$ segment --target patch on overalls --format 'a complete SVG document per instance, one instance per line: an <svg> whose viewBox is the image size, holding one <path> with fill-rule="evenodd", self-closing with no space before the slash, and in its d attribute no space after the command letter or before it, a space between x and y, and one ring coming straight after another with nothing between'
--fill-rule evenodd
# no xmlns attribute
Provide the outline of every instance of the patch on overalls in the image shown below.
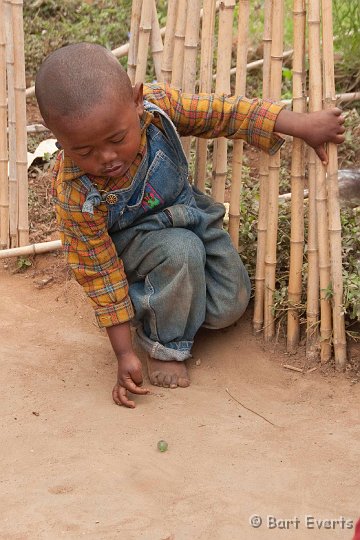
<svg viewBox="0 0 360 540"><path fill-rule="evenodd" d="M142 207L145 211L149 209L152 209L157 206L161 203L165 202L164 201L156 191L151 185L152 184L147 183L146 185L142 202Z"/></svg>

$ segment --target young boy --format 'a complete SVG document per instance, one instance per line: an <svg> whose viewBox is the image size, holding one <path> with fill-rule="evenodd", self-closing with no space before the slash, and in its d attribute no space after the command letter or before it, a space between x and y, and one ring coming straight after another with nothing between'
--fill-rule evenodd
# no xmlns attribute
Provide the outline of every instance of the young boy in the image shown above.
<svg viewBox="0 0 360 540"><path fill-rule="evenodd" d="M132 85L126 73L112 54L99 45L80 43L54 51L43 63L36 78L36 95L44 122L55 135L62 149L55 164L53 193L62 242L68 263L93 304L99 326L106 329L118 362L117 382L113 390L113 399L119 406L136 407L126 393L145 394L149 391L141 387L143 380L140 361L132 348L130 320L135 319L137 340L148 353L148 373L151 384L172 388L189 386L189 378L184 361L190 357L194 337L200 326L216 329L231 325L244 313L250 297L250 283L247 273L222 224L225 208L189 185L186 159L178 135L239 138L272 154L278 150L283 141L275 131L301 138L314 148L324 163L327 159L323 144L329 141L340 144L344 139L343 119L337 109L308 114L293 113L270 101L204 94L196 95L184 94L164 84Z"/></svg>

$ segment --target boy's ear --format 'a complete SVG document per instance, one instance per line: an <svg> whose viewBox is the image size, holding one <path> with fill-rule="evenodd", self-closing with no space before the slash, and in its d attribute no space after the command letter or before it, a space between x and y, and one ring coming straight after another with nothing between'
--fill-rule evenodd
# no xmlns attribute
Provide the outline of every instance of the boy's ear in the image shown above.
<svg viewBox="0 0 360 540"><path fill-rule="evenodd" d="M143 114L144 110L143 99L143 84L141 83L136 83L134 87L133 88L133 97L137 112L140 118Z"/></svg>

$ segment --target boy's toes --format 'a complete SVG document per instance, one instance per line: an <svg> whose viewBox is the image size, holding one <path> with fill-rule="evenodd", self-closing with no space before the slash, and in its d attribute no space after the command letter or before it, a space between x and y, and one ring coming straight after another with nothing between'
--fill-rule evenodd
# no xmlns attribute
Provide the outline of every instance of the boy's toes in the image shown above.
<svg viewBox="0 0 360 540"><path fill-rule="evenodd" d="M178 386L181 387L188 387L190 384L190 380L182 377L179 377L177 383Z"/></svg>
<svg viewBox="0 0 360 540"><path fill-rule="evenodd" d="M151 384L155 385L156 386L161 386L160 382L159 382L158 378L161 374L160 371L155 371L151 373L149 373L149 377Z"/></svg>
<svg viewBox="0 0 360 540"><path fill-rule="evenodd" d="M188 387L190 383L187 370L184 362L172 361L160 361L149 356L147 360L149 378L151 383L156 386L161 386L167 388Z"/></svg>
<svg viewBox="0 0 360 540"><path fill-rule="evenodd" d="M163 386L167 388L169 388L171 383L172 378L171 375L167 374L166 374L163 379Z"/></svg>
<svg viewBox="0 0 360 540"><path fill-rule="evenodd" d="M170 384L170 388L176 388L178 385L178 379L177 375L173 375L171 378Z"/></svg>

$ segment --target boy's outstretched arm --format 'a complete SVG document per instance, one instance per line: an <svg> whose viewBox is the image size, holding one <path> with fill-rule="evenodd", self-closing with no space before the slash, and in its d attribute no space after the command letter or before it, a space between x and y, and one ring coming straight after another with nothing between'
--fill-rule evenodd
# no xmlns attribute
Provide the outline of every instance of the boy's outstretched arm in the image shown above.
<svg viewBox="0 0 360 540"><path fill-rule="evenodd" d="M280 112L275 123L275 131L303 139L307 144L313 148L324 165L329 161L324 146L325 143L330 142L337 144L344 142L345 138L344 134L345 130L344 125L344 118L341 114L341 110L336 107L331 109L308 113L298 113L283 109Z"/></svg>
<svg viewBox="0 0 360 540"><path fill-rule="evenodd" d="M130 323L127 322L106 328L110 341L118 361L118 369L117 382L113 389L112 395L114 400L117 405L123 405L130 408L135 408L135 402L128 399L127 391L140 395L148 394L149 390L145 388L141 388L143 381L141 362L133 350L130 328Z"/></svg>

